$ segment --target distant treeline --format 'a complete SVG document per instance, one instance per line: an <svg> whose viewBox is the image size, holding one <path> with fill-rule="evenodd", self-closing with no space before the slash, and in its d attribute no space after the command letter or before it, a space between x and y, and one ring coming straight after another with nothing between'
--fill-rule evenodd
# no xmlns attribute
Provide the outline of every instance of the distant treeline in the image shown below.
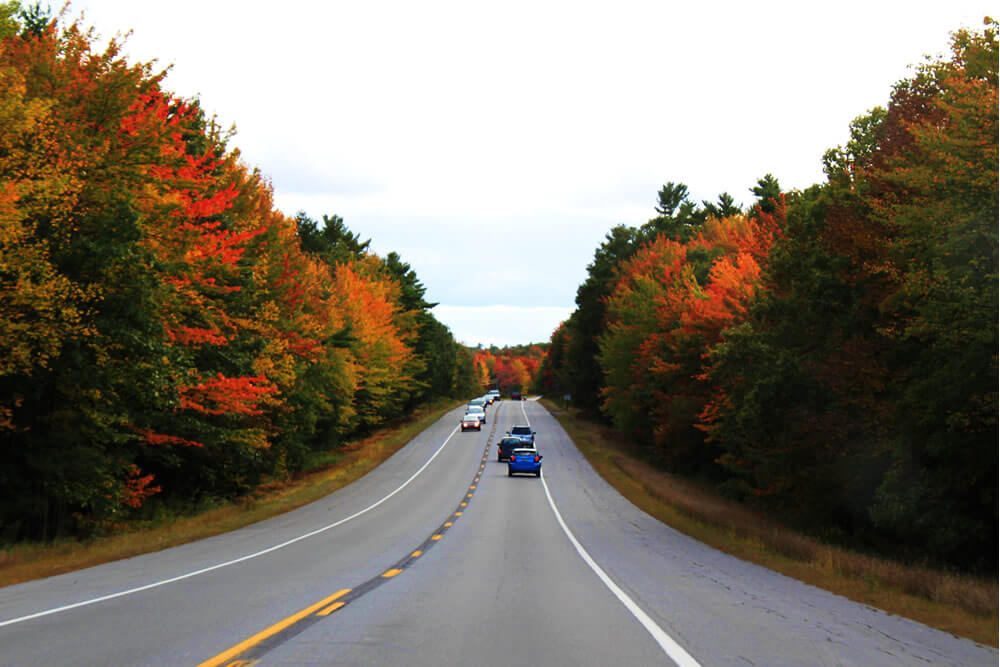
<svg viewBox="0 0 1000 667"><path fill-rule="evenodd" d="M513 392L531 391L534 387L534 381L548 344L528 344L501 348L476 349L472 350L478 384L499 389L504 396Z"/></svg>
<svg viewBox="0 0 1000 667"><path fill-rule="evenodd" d="M728 492L823 537L902 557L995 573L997 568L998 488L998 185L997 22L988 19L982 32L957 31L949 58L926 61L895 86L887 109L877 108L852 122L850 142L823 155L827 182L786 194L769 174L752 189L757 202L744 212L724 193L717 202L692 203L683 184L667 183L660 192L656 217L639 227L615 226L597 251L577 295L575 312L555 333L540 373L547 390L571 394L576 405L611 422L645 448L650 458L669 469L709 479Z"/></svg>
<svg viewBox="0 0 1000 667"><path fill-rule="evenodd" d="M396 253L379 258L335 216L288 218L274 208L270 183L226 145L230 137L193 102L170 94L150 64L128 64L115 41L98 53L91 33L74 24L63 28L35 7L25 11L12 3L0 4L0 542L90 534L163 507L181 508L243 494L266 478L285 477L301 468L314 450L327 450L437 397L474 395L482 391L472 356L432 314L417 275Z"/></svg>

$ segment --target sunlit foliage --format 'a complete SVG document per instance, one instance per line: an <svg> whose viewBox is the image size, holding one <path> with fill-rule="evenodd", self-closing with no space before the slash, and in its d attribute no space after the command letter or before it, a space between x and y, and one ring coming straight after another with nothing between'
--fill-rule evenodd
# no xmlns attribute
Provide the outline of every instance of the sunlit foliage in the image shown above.
<svg viewBox="0 0 1000 667"><path fill-rule="evenodd" d="M336 216L324 216L320 226L302 214L292 220L274 208L270 184L227 145L232 136L204 114L196 100L181 100L162 87L163 75L147 64L127 63L116 40L97 51L95 36L76 23L62 27L38 8L18 13L17 3L0 5L0 360L0 540L92 534L167 503L180 508L244 493L266 478L287 476L305 465L312 450L329 449L432 398L467 393L472 362L444 326L435 320L414 272L395 253L380 259Z"/></svg>

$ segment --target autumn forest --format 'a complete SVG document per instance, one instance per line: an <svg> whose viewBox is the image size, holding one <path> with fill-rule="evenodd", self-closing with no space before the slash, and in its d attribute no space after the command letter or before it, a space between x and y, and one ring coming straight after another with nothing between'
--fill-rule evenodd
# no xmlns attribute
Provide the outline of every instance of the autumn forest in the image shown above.
<svg viewBox="0 0 1000 667"><path fill-rule="evenodd" d="M117 42L98 48L93 32L8 3L0 10L0 543L96 535L165 507L184 510L212 500L238 498L265 480L294 475L312 458L437 400L464 400L493 386L570 397L573 405L622 432L664 470L693 477L823 539L920 562L994 574L997 567L998 228L997 23L953 34L950 57L925 61L891 91L890 102L855 119L848 143L822 155L827 182L788 192L768 173L751 188L755 202L744 209L726 192L713 202L692 202L686 184L670 181L654 194L656 216L639 226L618 225L608 232L577 292L576 309L544 345L469 350L434 316L417 273L396 252L380 257L337 215L289 217L275 208L270 182L229 144L233 137L192 101L164 89L164 72L126 61Z"/></svg>
<svg viewBox="0 0 1000 667"><path fill-rule="evenodd" d="M571 316L554 334L540 374L543 392L568 393L579 408L616 426L665 469L705 480L724 492L820 538L913 561L994 573L997 567L998 415L998 134L996 21L988 20L982 33L955 32L950 59L926 61L893 88L888 108L876 108L853 122L848 143L823 155L827 182L802 191L784 192L776 178L767 174L751 189L756 203L743 212L725 192L714 202L692 202L683 183L668 182L658 193L657 216L640 226L615 226L595 253Z"/></svg>
<svg viewBox="0 0 1000 667"><path fill-rule="evenodd" d="M290 218L275 210L268 180L241 162L239 152L227 146L228 136L195 103L171 96L150 66L126 63L116 42L97 52L93 35L74 24L62 29L46 16L8 11L0 20L0 408L0 541L96 535L167 506L177 509L240 496L265 479L281 478L302 469L314 450L328 450L441 397L467 398L484 392L493 365L453 339L451 332L433 317L417 274L395 252L380 258L336 216ZM530 369L520 368L507 382L528 382Z"/></svg>

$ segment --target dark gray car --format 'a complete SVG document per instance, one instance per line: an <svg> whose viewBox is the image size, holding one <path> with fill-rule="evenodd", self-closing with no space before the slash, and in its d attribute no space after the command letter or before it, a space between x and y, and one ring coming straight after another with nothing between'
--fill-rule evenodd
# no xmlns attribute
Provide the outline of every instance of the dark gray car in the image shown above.
<svg viewBox="0 0 1000 667"><path fill-rule="evenodd" d="M498 443L497 457L497 461L508 461L510 454L514 449L523 448L528 446L520 438L514 437L505 437Z"/></svg>

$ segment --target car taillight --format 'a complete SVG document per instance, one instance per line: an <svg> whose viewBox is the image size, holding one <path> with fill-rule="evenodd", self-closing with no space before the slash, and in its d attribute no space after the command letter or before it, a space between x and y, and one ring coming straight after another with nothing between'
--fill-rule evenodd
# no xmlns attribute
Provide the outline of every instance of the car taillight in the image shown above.
<svg viewBox="0 0 1000 667"><path fill-rule="evenodd" d="M516 462L516 456L512 454L512 455L509 456L509 460L512 462Z"/></svg>
<svg viewBox="0 0 1000 667"><path fill-rule="evenodd" d="M534 460L537 464L540 460L540 458L539 456L535 456L534 459Z"/></svg>

